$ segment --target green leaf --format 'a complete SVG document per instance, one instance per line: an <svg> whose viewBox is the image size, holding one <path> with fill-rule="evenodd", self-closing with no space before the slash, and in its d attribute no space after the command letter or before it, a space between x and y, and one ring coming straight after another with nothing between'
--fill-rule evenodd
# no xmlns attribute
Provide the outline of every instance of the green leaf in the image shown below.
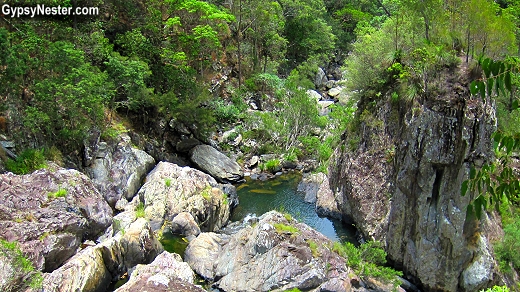
<svg viewBox="0 0 520 292"><path fill-rule="evenodd" d="M492 95L493 87L494 80L492 79L488 79L487 82L487 95L490 96ZM497 85L498 83L498 78L497 80Z"/></svg>
<svg viewBox="0 0 520 292"><path fill-rule="evenodd" d="M470 91L471 95L476 95L479 91L478 81L472 81L470 85Z"/></svg>
<svg viewBox="0 0 520 292"><path fill-rule="evenodd" d="M493 136L493 140L498 143L500 143L500 142L502 138L502 134L499 132L495 132Z"/></svg>
<svg viewBox="0 0 520 292"><path fill-rule="evenodd" d="M509 71L505 73L505 77L504 82L505 80L505 85L506 89L510 92L512 91L511 78L511 74Z"/></svg>
<svg viewBox="0 0 520 292"><path fill-rule="evenodd" d="M495 76L499 75L502 62L498 61L490 61L492 62L490 66L491 68L492 74Z"/></svg>
<svg viewBox="0 0 520 292"><path fill-rule="evenodd" d="M486 57L482 63L482 67L484 71L486 78L489 78L490 76L491 70L491 66L493 62L491 59L487 58Z"/></svg>
<svg viewBox="0 0 520 292"><path fill-rule="evenodd" d="M512 110L517 110L519 107L519 102L516 98L512 103Z"/></svg>
<svg viewBox="0 0 520 292"><path fill-rule="evenodd" d="M466 193L468 189L468 185L469 181L467 180L463 182L461 186L461 196L465 196Z"/></svg>
<svg viewBox="0 0 520 292"><path fill-rule="evenodd" d="M485 100L486 98L486 90L485 85L483 81L479 81L479 83L478 87L479 87L482 100Z"/></svg>
<svg viewBox="0 0 520 292"><path fill-rule="evenodd" d="M474 203L475 207L475 212L478 219L480 219L482 215L482 211L483 207L485 210L487 207L487 202L484 196L480 195L475 199Z"/></svg>
<svg viewBox="0 0 520 292"><path fill-rule="evenodd" d="M470 179L474 179L476 175L476 169L472 166L470 169Z"/></svg>

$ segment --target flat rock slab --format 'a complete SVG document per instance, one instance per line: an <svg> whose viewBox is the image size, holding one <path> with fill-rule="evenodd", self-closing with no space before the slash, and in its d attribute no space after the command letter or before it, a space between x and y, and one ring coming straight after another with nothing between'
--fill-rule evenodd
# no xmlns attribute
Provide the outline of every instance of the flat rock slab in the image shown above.
<svg viewBox="0 0 520 292"><path fill-rule="evenodd" d="M237 182L243 179L243 173L241 167L234 161L229 158L225 155L209 145L197 145L190 152L190 158L200 169L209 174L219 181L224 183L233 182Z"/></svg>

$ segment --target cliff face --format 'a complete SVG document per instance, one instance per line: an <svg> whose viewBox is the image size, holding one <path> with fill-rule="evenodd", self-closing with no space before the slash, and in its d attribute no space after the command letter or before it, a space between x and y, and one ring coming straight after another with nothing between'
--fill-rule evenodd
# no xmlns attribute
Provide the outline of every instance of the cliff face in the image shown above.
<svg viewBox="0 0 520 292"><path fill-rule="evenodd" d="M379 102L378 110L371 122L361 121L359 148L350 151L347 142L336 150L329 170L331 188L345 219L353 221L367 238L384 241L390 259L398 268L402 268L406 276L418 283L427 291L474 291L490 284L496 271L490 240L494 236L487 230L500 229L492 214L486 214L480 222L474 219L466 219L466 208L472 196L460 196L460 185L468 176L471 165L487 162L493 157L490 136L496 128L494 108L470 97L462 78L457 77L445 81L445 90L443 94L418 99L405 109L395 104Z"/></svg>

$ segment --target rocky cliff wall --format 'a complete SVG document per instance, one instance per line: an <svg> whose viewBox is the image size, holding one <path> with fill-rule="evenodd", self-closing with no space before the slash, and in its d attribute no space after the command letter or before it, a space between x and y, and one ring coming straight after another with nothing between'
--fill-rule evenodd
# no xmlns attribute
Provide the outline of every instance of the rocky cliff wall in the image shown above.
<svg viewBox="0 0 520 292"><path fill-rule="evenodd" d="M428 291L474 291L490 285L495 277L496 269L490 242L493 238L486 230L500 229L499 220L492 220L493 216L488 216L482 220L467 219L466 212L471 196L461 197L460 192L461 183L468 177L470 167L475 164L480 165L491 160L493 156L490 138L496 127L494 107L470 97L462 77L446 79L444 93L418 98L406 104L380 100L370 119L361 119L359 131L360 140L358 148L353 150L347 139L335 152L329 170L331 187L337 204L346 220L353 221L366 238L384 241L389 258L397 268L402 268L406 276Z"/></svg>

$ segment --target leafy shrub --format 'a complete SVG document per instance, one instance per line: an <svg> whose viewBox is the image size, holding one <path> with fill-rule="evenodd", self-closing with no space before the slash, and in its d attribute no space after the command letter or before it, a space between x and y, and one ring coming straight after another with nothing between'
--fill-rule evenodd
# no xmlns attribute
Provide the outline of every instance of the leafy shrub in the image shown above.
<svg viewBox="0 0 520 292"><path fill-rule="evenodd" d="M391 268L383 266L386 264L386 252L381 248L381 243L373 241L369 241L357 247L348 242L343 245L337 242L333 245L333 250L343 257L347 259L347 264L357 272L360 277L375 277L394 284L395 285L400 285L396 277L397 276L402 276L402 273Z"/></svg>
<svg viewBox="0 0 520 292"><path fill-rule="evenodd" d="M211 106L214 112L214 114L217 119L218 120L222 122L227 122L229 123L234 122L241 118L242 114L242 112L238 107L233 104L226 104L223 100L217 99L219 100L214 100L211 102Z"/></svg>
<svg viewBox="0 0 520 292"><path fill-rule="evenodd" d="M44 150L45 158L48 160L52 161L61 166L63 166L63 155L61 151L55 146L51 146L53 147L47 148Z"/></svg>
<svg viewBox="0 0 520 292"><path fill-rule="evenodd" d="M16 174L27 174L32 172L38 169L44 168L47 166L43 149L38 150L36 149L27 149L18 156L16 160L8 159L5 166L7 170L12 172Z"/></svg>
<svg viewBox="0 0 520 292"><path fill-rule="evenodd" d="M503 241L496 244L495 247L495 251L498 257L500 268L504 272L508 273L512 272L511 268L512 268L518 271L520 268L520 253L518 252L520 249L520 217L517 217L510 223L504 226L504 236Z"/></svg>
<svg viewBox="0 0 520 292"><path fill-rule="evenodd" d="M269 171L273 172L277 170L280 166L280 164L281 164L279 159L270 159L272 160L268 160L265 164L266 169Z"/></svg>

